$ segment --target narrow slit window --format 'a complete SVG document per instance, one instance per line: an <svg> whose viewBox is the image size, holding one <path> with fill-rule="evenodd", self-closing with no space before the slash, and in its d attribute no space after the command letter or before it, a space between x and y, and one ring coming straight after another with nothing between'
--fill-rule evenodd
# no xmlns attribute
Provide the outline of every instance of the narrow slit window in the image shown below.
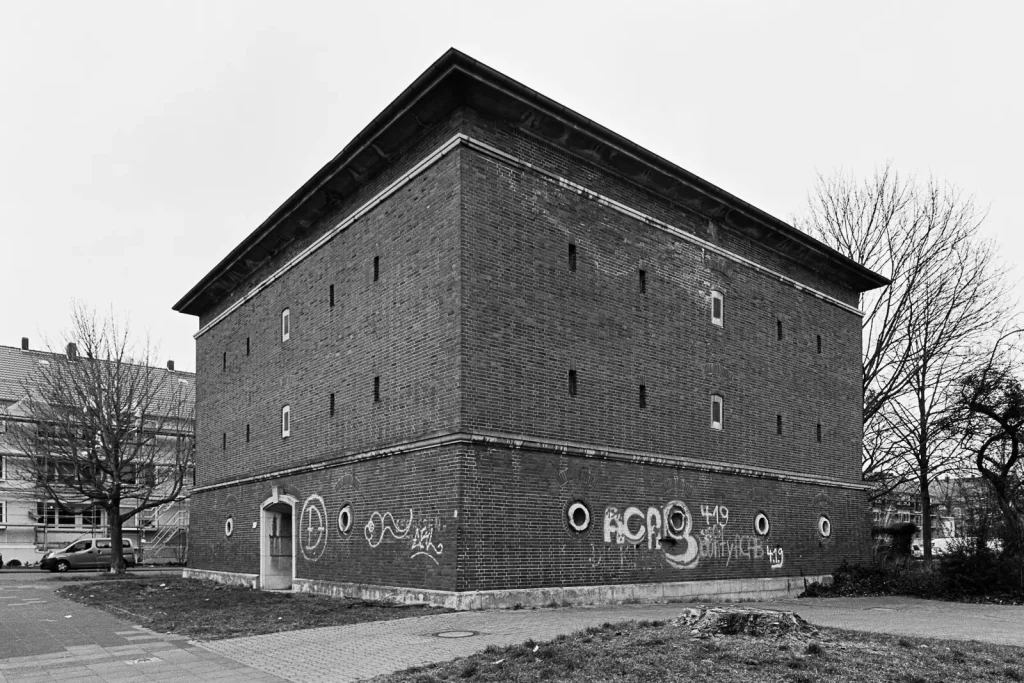
<svg viewBox="0 0 1024 683"><path fill-rule="evenodd" d="M639 272L639 285L640 293L647 293L647 275L646 270L641 269Z"/></svg>
<svg viewBox="0 0 1024 683"><path fill-rule="evenodd" d="M334 286L332 283L329 287L329 306L334 308L335 304L335 291Z"/></svg>
<svg viewBox="0 0 1024 683"><path fill-rule="evenodd" d="M820 354L822 353L822 339L820 334L818 334L816 339L817 343L817 353Z"/></svg>
<svg viewBox="0 0 1024 683"><path fill-rule="evenodd" d="M246 424L246 443L250 443L250 424Z"/></svg>
<svg viewBox="0 0 1024 683"><path fill-rule="evenodd" d="M329 397L329 415L333 417L335 414L335 394L331 393Z"/></svg>
<svg viewBox="0 0 1024 683"><path fill-rule="evenodd" d="M226 352L223 352L222 359L222 371L226 371L226 360L227 360L226 356L227 356Z"/></svg>
<svg viewBox="0 0 1024 683"><path fill-rule="evenodd" d="M568 388L570 396L576 396L578 391L577 378L577 374L576 370L571 369L568 373Z"/></svg>
<svg viewBox="0 0 1024 683"><path fill-rule="evenodd" d="M711 398L711 428L720 430L723 429L724 415L723 397L719 395L713 395Z"/></svg>
<svg viewBox="0 0 1024 683"><path fill-rule="evenodd" d="M816 439L818 443L822 442L822 427L820 423L817 423L816 428Z"/></svg>
<svg viewBox="0 0 1024 683"><path fill-rule="evenodd" d="M379 256L375 256L373 260L373 281L375 282L379 280Z"/></svg>
<svg viewBox="0 0 1024 683"><path fill-rule="evenodd" d="M250 354L250 339L248 336L246 339L246 355L249 356Z"/></svg>
<svg viewBox="0 0 1024 683"><path fill-rule="evenodd" d="M282 311L281 318L282 341L288 341L290 338L290 309L288 307Z"/></svg>
<svg viewBox="0 0 1024 683"><path fill-rule="evenodd" d="M380 402L380 377L375 375L373 383L373 398L374 402Z"/></svg>
<svg viewBox="0 0 1024 683"><path fill-rule="evenodd" d="M777 340L781 341L783 338L783 324L781 319L777 319Z"/></svg>
<svg viewBox="0 0 1024 683"><path fill-rule="evenodd" d="M783 419L781 415L777 415L776 426L776 433L779 435L783 434Z"/></svg>
<svg viewBox="0 0 1024 683"><path fill-rule="evenodd" d="M281 419L282 435L282 439L290 436L290 405L285 405L282 409Z"/></svg>
<svg viewBox="0 0 1024 683"><path fill-rule="evenodd" d="M222 436L222 450L226 450L227 433L223 433Z"/></svg>
<svg viewBox="0 0 1024 683"><path fill-rule="evenodd" d="M646 408L647 404L647 394L646 387L643 383L639 387L639 408Z"/></svg>
<svg viewBox="0 0 1024 683"><path fill-rule="evenodd" d="M576 272L577 268L577 248L575 244L568 244L568 260L569 268L570 272Z"/></svg>
<svg viewBox="0 0 1024 683"><path fill-rule="evenodd" d="M717 291L711 291L711 316L713 324L721 327L724 326L724 298L722 293Z"/></svg>

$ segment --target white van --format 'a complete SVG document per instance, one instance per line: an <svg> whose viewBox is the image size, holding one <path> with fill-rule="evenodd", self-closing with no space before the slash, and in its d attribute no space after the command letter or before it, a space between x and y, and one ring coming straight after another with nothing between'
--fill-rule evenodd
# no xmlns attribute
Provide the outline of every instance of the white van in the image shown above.
<svg viewBox="0 0 1024 683"><path fill-rule="evenodd" d="M112 544L110 538L92 538L78 540L62 549L46 552L40 562L40 569L59 572L66 572L72 569L90 569L109 568L111 563L111 554ZM137 564L136 550L133 542L129 539L122 539L123 555L126 567L133 567Z"/></svg>

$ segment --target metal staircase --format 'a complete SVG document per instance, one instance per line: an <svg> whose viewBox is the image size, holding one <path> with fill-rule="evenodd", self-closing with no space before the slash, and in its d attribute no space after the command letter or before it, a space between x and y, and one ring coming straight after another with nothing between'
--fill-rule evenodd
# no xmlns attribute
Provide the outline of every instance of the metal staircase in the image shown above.
<svg viewBox="0 0 1024 683"><path fill-rule="evenodd" d="M181 534L186 532L188 525L189 517L187 501L177 501L154 508L152 529L155 530L155 536L146 539L144 560L154 558Z"/></svg>

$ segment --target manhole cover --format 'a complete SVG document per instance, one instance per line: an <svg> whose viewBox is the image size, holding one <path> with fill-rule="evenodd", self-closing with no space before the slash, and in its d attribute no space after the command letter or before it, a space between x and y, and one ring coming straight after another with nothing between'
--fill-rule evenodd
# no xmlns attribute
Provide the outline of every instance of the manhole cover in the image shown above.
<svg viewBox="0 0 1024 683"><path fill-rule="evenodd" d="M477 632L471 631L444 631L433 634L437 637L446 638L462 638L469 637L477 635Z"/></svg>

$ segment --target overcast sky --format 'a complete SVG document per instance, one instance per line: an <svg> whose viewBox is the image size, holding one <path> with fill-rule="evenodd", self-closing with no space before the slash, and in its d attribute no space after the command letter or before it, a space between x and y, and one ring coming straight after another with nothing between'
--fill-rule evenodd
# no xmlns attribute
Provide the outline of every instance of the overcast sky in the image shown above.
<svg viewBox="0 0 1024 683"><path fill-rule="evenodd" d="M1024 272L1024 246L1019 205L1024 179L1023 3L884 2L808 3L752 2L406 2L19 2L0 0L0 245L4 281L0 344L15 346L27 335L37 349L45 337L59 347L72 297L129 317L137 337L147 334L180 369L194 370L196 318L173 312L170 307L449 47L453 46L782 219L800 214L817 173L843 168L865 176L889 158L902 173L941 177L972 193L989 211L985 229L1000 242L1018 277Z"/></svg>

